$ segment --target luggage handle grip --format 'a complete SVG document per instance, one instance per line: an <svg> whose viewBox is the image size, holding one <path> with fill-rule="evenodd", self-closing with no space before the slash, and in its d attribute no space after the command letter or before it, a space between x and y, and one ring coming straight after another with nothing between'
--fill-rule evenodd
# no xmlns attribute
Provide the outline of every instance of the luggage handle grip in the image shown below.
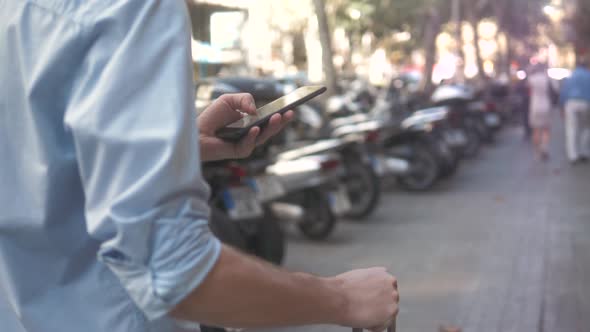
<svg viewBox="0 0 590 332"><path fill-rule="evenodd" d="M394 319L389 327L387 328L387 332L396 332L396 320ZM361 328L353 328L353 332L363 332L363 329Z"/></svg>

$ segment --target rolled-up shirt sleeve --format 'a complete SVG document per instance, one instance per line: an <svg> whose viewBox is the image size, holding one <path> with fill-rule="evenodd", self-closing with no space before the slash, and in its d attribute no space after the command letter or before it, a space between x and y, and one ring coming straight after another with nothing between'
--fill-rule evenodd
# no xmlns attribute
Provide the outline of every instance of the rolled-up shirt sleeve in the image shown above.
<svg viewBox="0 0 590 332"><path fill-rule="evenodd" d="M190 51L190 26L184 2L180 0L130 0L126 1L111 1L92 23L82 30L87 41L82 64L72 70L80 71L79 78L72 90L72 102L66 106L65 126L72 134L85 196L86 223L89 234L101 243L97 258L110 268L148 319L155 319L164 315L202 282L217 261L222 246L207 227L209 190L200 173L198 138L193 107L192 61Z"/></svg>

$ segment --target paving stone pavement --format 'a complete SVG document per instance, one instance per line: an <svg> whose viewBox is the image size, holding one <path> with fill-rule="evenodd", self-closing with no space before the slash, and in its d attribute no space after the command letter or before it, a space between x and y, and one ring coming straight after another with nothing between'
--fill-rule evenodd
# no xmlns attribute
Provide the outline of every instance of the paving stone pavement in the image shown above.
<svg viewBox="0 0 590 332"><path fill-rule="evenodd" d="M291 231L286 267L292 270L301 270L329 276L353 268L377 265L386 266L398 276L402 301L398 325L398 332L435 332L441 324L456 324L466 332L577 332L590 331L590 164L572 167L565 161L561 125L557 121L550 162L542 163L534 160L529 143L525 143L517 129L510 128L501 133L495 145L485 148L477 159L465 162L456 177L441 183L433 192L409 194L394 188L384 194L380 208L371 218L362 223L345 222L340 225L332 238L322 243L311 242ZM343 331L348 329L329 326L310 326L298 328L274 329L273 332L294 331L322 332Z"/></svg>

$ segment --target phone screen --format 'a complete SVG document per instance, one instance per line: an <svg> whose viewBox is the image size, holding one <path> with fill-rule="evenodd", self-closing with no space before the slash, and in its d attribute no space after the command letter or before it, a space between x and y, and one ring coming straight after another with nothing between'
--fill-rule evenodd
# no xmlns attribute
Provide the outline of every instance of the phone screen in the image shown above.
<svg viewBox="0 0 590 332"><path fill-rule="evenodd" d="M267 117L277 112L285 109L306 97L312 95L325 88L321 86L306 86L297 89L290 93L259 108L256 115L246 115L241 119L228 125L229 128L246 128L254 124L258 121Z"/></svg>

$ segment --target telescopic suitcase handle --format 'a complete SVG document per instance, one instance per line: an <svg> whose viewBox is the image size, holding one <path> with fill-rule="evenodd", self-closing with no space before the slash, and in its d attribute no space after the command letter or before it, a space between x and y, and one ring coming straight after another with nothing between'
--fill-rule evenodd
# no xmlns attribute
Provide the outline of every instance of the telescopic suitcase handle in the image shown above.
<svg viewBox="0 0 590 332"><path fill-rule="evenodd" d="M387 328L387 332L396 332L396 320L394 319L389 327ZM353 328L353 332L363 332L363 329L361 328Z"/></svg>

